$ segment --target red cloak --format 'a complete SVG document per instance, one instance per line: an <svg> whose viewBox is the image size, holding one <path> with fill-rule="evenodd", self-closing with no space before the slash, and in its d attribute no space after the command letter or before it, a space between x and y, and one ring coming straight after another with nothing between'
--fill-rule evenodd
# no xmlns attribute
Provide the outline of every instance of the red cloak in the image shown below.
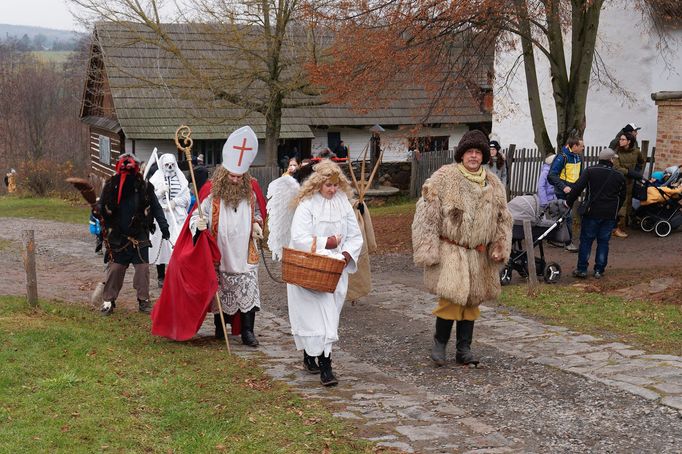
<svg viewBox="0 0 682 454"><path fill-rule="evenodd" d="M195 245L189 227L190 215L188 216L177 240L167 269L161 294L151 313L152 327L152 334L180 341L191 339L197 333L203 322L218 289L218 278L214 271L215 265L220 262L221 255L215 240L208 230L201 233ZM266 218L265 199L257 181L252 177L252 186L264 220ZM211 192L211 183L209 180L202 188L199 194L199 202L203 201ZM232 334L240 334L240 317L233 317Z"/></svg>

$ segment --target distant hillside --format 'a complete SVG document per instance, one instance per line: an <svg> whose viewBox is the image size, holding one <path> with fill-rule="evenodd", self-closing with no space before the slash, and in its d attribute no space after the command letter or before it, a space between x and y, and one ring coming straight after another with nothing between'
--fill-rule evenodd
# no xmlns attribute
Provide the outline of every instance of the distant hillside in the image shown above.
<svg viewBox="0 0 682 454"><path fill-rule="evenodd" d="M0 24L0 43L5 43L9 41L13 41L24 50L47 50L64 51L73 50L78 41L84 34L72 31L30 26L4 24Z"/></svg>

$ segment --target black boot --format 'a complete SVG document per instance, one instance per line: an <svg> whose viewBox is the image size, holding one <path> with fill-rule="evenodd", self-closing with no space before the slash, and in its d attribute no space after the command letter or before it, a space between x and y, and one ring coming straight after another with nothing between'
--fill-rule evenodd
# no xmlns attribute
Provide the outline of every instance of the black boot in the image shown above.
<svg viewBox="0 0 682 454"><path fill-rule="evenodd" d="M447 320L437 317L436 322L436 332L434 336L434 344L432 349L431 358L435 363L436 365L441 366L445 364L446 360L446 346L449 340L454 320Z"/></svg>
<svg viewBox="0 0 682 454"><path fill-rule="evenodd" d="M157 273L157 278L158 287L162 289L165 278L165 264L158 264L160 265L156 265Z"/></svg>
<svg viewBox="0 0 682 454"><path fill-rule="evenodd" d="M320 373L320 368L317 363L316 361L316 357L308 355L304 349L304 366L305 370L312 374L315 374Z"/></svg>
<svg viewBox="0 0 682 454"><path fill-rule="evenodd" d="M219 313L215 313L214 315L215 335L214 335L216 339L224 339L225 333L225 327L223 324Z"/></svg>
<svg viewBox="0 0 682 454"><path fill-rule="evenodd" d="M153 306L153 302L152 304L150 300L143 300L138 298L138 308L139 312L145 313L147 314L151 313Z"/></svg>
<svg viewBox="0 0 682 454"><path fill-rule="evenodd" d="M243 344L248 346L257 347L259 344L259 342L255 336L253 330L254 332L255 319L256 307L247 312L240 312L242 326L241 327L241 336Z"/></svg>
<svg viewBox="0 0 682 454"><path fill-rule="evenodd" d="M320 381L323 386L334 386L338 384L338 380L333 373L332 369L332 365L331 354L329 357L325 357L324 353L318 357L320 372Z"/></svg>
<svg viewBox="0 0 682 454"><path fill-rule="evenodd" d="M466 320L457 321L456 328L456 339L457 337L456 346L456 361L458 364L471 365L469 364L478 365L479 361L474 356L471 351L471 345L473 337L474 321Z"/></svg>

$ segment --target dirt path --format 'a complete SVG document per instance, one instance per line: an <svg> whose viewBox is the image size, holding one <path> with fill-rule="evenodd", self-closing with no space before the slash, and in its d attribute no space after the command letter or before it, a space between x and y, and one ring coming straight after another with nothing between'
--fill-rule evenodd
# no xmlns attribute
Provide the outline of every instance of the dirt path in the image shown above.
<svg viewBox="0 0 682 454"><path fill-rule="evenodd" d="M340 341L334 355L340 386L329 391L320 387L316 377L303 373L289 333L284 285L272 282L261 268L263 309L255 324L263 346L257 350L240 347L237 339L232 343L239 354L255 358L273 377L286 381L304 395L324 399L339 418L345 418L358 427L363 436L384 446L410 452L682 452L682 399L682 357L656 358L623 344L615 344L485 307L483 318L477 325L474 346L487 367L472 370L451 364L436 370L428 359L433 327L432 297L423 291L420 271L412 265L410 254L379 255L373 258L375 292L355 305L347 304L342 315ZM0 240L0 264L3 270L0 294L23 294L24 279L19 247L20 230L31 227L37 232L39 296L87 304L92 287L103 275L102 257L93 254L93 243L85 226L0 218ZM601 285L605 288L630 287L634 275L657 276L662 265L680 257L680 246L674 237L653 242L637 235L625 241L613 243L613 267ZM546 254L570 270L576 256L552 247ZM136 309L129 275L120 300L123 308ZM209 321L199 334L209 336L213 332Z"/></svg>
<svg viewBox="0 0 682 454"><path fill-rule="evenodd" d="M36 253L38 292L39 298L56 299L76 303L89 303L91 293L97 283L103 279L105 267L102 256L94 253L94 238L88 231L87 225L68 224L49 221L6 218L0 218L0 239L7 241L0 243L0 269L4 270L0 283L0 295L25 294L25 273L21 256L21 231L29 229L34 230L36 245ZM120 299L123 308L135 308L135 294L132 288L132 272L128 272ZM155 286L156 276L153 270L150 290L152 298L158 297L159 291Z"/></svg>

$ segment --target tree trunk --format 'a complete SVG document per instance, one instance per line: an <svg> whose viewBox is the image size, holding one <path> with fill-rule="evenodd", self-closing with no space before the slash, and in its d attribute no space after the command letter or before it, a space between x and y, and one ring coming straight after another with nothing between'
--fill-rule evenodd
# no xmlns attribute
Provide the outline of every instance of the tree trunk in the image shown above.
<svg viewBox="0 0 682 454"><path fill-rule="evenodd" d="M281 128L282 108L283 101L281 94L273 94L265 115L266 124L265 151L266 157L265 161L267 166L274 166L278 164L278 148Z"/></svg>
<svg viewBox="0 0 682 454"><path fill-rule="evenodd" d="M558 124L558 140L563 132L564 136L563 140L566 140L569 132L574 131L579 137L583 137L586 126L586 118L585 113L589 86L592 69L601 9L604 0L589 1L583 0L573 0L572 31L570 80L568 90L568 94L573 101L564 106L562 118L563 122Z"/></svg>
<svg viewBox="0 0 682 454"><path fill-rule="evenodd" d="M519 20L519 27L522 33L519 35L522 44L524 67L527 89L529 106L534 135L534 139L537 146L542 150L544 154L549 154L554 151L554 147L548 135L542 108L536 69L533 46L531 41L526 37L531 36L529 22L523 19L527 17L527 8L524 0L517 1L517 9Z"/></svg>

